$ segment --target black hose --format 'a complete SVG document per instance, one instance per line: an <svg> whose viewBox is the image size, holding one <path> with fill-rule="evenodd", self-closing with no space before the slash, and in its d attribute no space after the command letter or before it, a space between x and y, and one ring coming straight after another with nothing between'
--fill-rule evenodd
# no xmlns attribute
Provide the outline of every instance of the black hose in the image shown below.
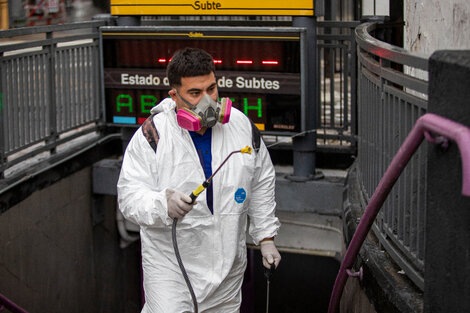
<svg viewBox="0 0 470 313"><path fill-rule="evenodd" d="M180 268L186 283L191 295L192 300L194 305L195 313L198 313L198 309L196 297L188 276L180 256L176 236L176 228L178 219L174 217L172 227L172 237L173 245L176 257ZM200 193L204 190L209 186L210 182L214 176L229 158L233 154L238 152L242 152L242 150L237 150L231 152L222 163L210 177L203 182L201 186L200 186L190 194L191 202L188 204L193 204Z"/></svg>
<svg viewBox="0 0 470 313"><path fill-rule="evenodd" d="M188 276L180 256L176 237L176 227L178 219L174 217L172 227L172 237L173 245L176 257L180 268L188 288L193 302L195 313L198 313L198 307L196 297Z"/></svg>

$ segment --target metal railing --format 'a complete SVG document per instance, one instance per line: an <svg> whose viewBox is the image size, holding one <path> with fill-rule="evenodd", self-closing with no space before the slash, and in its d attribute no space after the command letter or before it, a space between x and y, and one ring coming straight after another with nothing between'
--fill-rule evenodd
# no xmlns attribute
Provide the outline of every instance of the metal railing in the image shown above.
<svg viewBox="0 0 470 313"><path fill-rule="evenodd" d="M101 116L100 62L99 37L98 28L104 24L102 21L90 22L0 31L0 176L3 176L4 170L12 166L46 151L53 154L57 146L65 142L96 130Z"/></svg>
<svg viewBox="0 0 470 313"><path fill-rule="evenodd" d="M356 153L356 142L355 138L357 125L356 120L356 44L354 32L354 28L359 25L359 21L323 21L317 23L317 62L318 76L317 91L319 107L318 118L316 125L318 125L317 134L318 138L317 142L319 150L332 150L339 152Z"/></svg>
<svg viewBox="0 0 470 313"><path fill-rule="evenodd" d="M350 243L342 263L335 282L329 305L328 313L334 313L338 312L341 295L348 277L348 276L356 276L356 273L351 273L356 257L374 221L396 182L404 171L404 167L406 166L425 138L432 143L438 144L447 145L449 140L458 144L462 162L462 194L470 197L470 129L463 125L434 114L428 113L418 119L416 123L393 158L373 194L367 206L359 224Z"/></svg>
<svg viewBox="0 0 470 313"><path fill-rule="evenodd" d="M356 28L356 38L358 46L358 154L359 181L362 185L363 207L365 207L393 157L419 117L427 112L427 75L428 57L409 52L401 48L387 44L373 37L370 33L379 30L377 23L365 23ZM425 211L426 145L422 145L406 167L379 214L373 229L381 244L408 276L420 289L424 289Z"/></svg>

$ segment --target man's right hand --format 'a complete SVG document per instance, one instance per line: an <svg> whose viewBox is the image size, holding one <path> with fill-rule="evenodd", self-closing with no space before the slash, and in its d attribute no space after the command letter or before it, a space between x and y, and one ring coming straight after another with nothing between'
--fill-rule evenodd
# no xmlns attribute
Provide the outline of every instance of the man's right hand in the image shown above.
<svg viewBox="0 0 470 313"><path fill-rule="evenodd" d="M175 218L180 219L184 217L193 207L196 202L191 203L192 199L187 195L177 190L167 189L166 193L168 212L168 216L173 219Z"/></svg>

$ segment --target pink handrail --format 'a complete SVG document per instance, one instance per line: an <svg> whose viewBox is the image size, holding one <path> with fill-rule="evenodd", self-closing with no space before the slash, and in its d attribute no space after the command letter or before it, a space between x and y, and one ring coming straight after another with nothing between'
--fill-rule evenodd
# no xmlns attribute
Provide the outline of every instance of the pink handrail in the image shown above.
<svg viewBox="0 0 470 313"><path fill-rule="evenodd" d="M462 163L462 194L465 196L470 196L470 129L463 125L431 113L427 113L418 119L415 125L396 154L378 185L368 204L346 252L335 281L329 304L328 313L337 313L342 293L348 277L348 272L352 267L359 251L379 211L395 183L424 138L434 143L440 143L447 144L447 140L451 140L457 143L460 151Z"/></svg>
<svg viewBox="0 0 470 313"><path fill-rule="evenodd" d="M17 305L0 293L0 311L4 310L2 309L4 308L8 309L10 312L15 313L28 313L27 311Z"/></svg>

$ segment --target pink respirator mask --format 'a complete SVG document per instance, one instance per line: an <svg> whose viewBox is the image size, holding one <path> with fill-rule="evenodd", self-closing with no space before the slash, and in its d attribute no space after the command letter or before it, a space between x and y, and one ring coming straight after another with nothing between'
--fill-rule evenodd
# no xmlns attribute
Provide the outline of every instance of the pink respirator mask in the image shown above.
<svg viewBox="0 0 470 313"><path fill-rule="evenodd" d="M190 131L198 131L203 127L213 127L217 122L224 124L229 121L232 104L232 101L228 98L222 98L219 103L215 101L207 94L205 94L199 103L195 106L191 104L177 93L176 93L180 99L186 103L191 108L183 108L177 111L177 121L179 126Z"/></svg>

